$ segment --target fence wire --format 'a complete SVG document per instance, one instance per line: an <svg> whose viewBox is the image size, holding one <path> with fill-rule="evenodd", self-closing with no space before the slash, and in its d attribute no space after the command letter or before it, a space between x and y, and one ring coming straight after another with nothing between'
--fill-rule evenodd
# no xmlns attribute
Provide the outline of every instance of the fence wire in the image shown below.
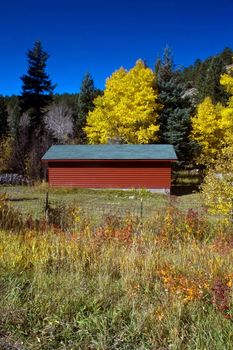
<svg viewBox="0 0 233 350"><path fill-rule="evenodd" d="M129 202L120 201L117 203L112 203L110 198L106 203L92 201L80 202L78 200L73 200L67 199L64 195L64 199L58 199L51 196L47 193L44 199L38 198L26 197L17 198L13 197L7 199L14 207L20 211L25 218L31 217L37 220L44 219L46 220L51 219L59 225L59 220L62 222L69 221L67 217L72 214L72 210L80 215L81 219L86 218L93 220L97 223L101 221L103 217L110 216L114 216L120 218L132 217L141 220L146 220L151 218L165 215L167 210L172 207L182 212L187 212L190 210L194 210L200 216L207 215L205 209L201 205L195 207L191 202L189 206L188 202L184 207L180 207L180 202L176 196L168 196L166 200L151 203L150 198L134 198ZM212 219L219 219L219 217L212 217Z"/></svg>

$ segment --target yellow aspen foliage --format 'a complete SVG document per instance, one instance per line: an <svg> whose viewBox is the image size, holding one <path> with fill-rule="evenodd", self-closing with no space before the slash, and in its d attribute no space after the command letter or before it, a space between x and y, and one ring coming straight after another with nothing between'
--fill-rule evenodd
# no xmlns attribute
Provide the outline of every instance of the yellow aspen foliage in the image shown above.
<svg viewBox="0 0 233 350"><path fill-rule="evenodd" d="M230 72L227 74L223 74L221 77L220 82L223 87L224 85L225 90L229 93L230 96L227 105L228 113L231 113L231 117L233 118L233 68L231 68Z"/></svg>
<svg viewBox="0 0 233 350"><path fill-rule="evenodd" d="M208 159L214 158L219 148L219 143L222 140L226 130L229 126L227 122L222 117L222 111L224 107L220 104L214 105L210 97L206 97L203 102L199 104L196 115L192 119L192 131L191 135L192 139L198 142L202 147L202 157L200 161L204 162Z"/></svg>
<svg viewBox="0 0 233 350"><path fill-rule="evenodd" d="M197 116L193 120L193 137L199 137L197 140L203 145L203 151L206 155L214 151L216 158L212 164L207 169L207 174L202 185L202 193L204 201L211 214L217 214L219 219L225 222L232 219L233 211L233 78L232 72L222 75L220 81L230 96L225 106L221 105L213 105L208 98L208 107L206 99L198 108ZM205 117L211 122L209 115L212 115L213 131L213 136L209 134L211 126L206 130L203 126L202 136L198 135L197 132L198 128L197 123L202 123L200 116L200 110L205 102L206 104L206 110L203 114L203 121Z"/></svg>
<svg viewBox="0 0 233 350"><path fill-rule="evenodd" d="M154 87L155 79L155 75L151 69L145 66L142 60L138 60L133 68L128 71L122 68L113 73L106 81L106 87L103 96L98 96L94 101L95 109L87 115L87 124L84 130L86 133L89 144L105 144L112 140L116 140L122 143L143 144L149 143L157 140L157 134L159 127L156 123L159 111L162 107L156 101L158 97L158 93Z"/></svg>
<svg viewBox="0 0 233 350"><path fill-rule="evenodd" d="M233 212L233 142L232 145L223 148L214 164L209 169L202 186L202 193L204 201L208 208L210 213L220 215L219 218L225 221L229 221Z"/></svg>
<svg viewBox="0 0 233 350"><path fill-rule="evenodd" d="M231 95L233 95L233 68L231 68L231 70L227 75L226 73L221 76L220 81L221 85L224 86L225 90Z"/></svg>
<svg viewBox="0 0 233 350"><path fill-rule="evenodd" d="M224 105L218 103L214 105L209 97L206 97L203 102L198 105L196 115L192 119L192 129L191 138L196 141L201 145L202 149L201 158L200 156L199 162L204 164L213 162L216 158L218 154L222 147L226 145L230 145L229 140L231 139L231 135L233 135L233 77L231 73L227 74L222 74L220 81L221 85L223 85L225 89L230 95L228 102Z"/></svg>

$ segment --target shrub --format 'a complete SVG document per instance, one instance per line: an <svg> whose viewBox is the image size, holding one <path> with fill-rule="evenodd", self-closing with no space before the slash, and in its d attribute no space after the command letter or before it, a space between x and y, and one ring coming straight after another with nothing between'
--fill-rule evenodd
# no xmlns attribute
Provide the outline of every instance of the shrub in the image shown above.
<svg viewBox="0 0 233 350"><path fill-rule="evenodd" d="M64 230L69 230L78 229L79 224L81 220L83 217L81 209L77 204L68 204L68 205L62 202L58 202L53 205L49 205L47 210L48 222L51 226L52 225L56 226Z"/></svg>
<svg viewBox="0 0 233 350"><path fill-rule="evenodd" d="M232 219L231 215L233 212L233 156L232 158L233 150L233 146L228 146L223 149L220 156L212 167L208 171L203 183L202 188L202 192L204 201L210 213L218 216L222 220L228 222Z"/></svg>
<svg viewBox="0 0 233 350"><path fill-rule="evenodd" d="M7 196L4 194L0 194L0 229L6 229L19 232L23 227L24 226L24 222L21 213L15 209L9 204Z"/></svg>
<svg viewBox="0 0 233 350"><path fill-rule="evenodd" d="M9 163L12 155L13 149L13 138L11 137L6 137L0 140L0 172L4 172L9 171Z"/></svg>

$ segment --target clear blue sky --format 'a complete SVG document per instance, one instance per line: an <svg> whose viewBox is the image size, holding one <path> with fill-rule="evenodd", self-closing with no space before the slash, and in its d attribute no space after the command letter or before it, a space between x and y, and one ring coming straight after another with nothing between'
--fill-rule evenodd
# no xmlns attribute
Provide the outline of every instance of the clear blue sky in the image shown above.
<svg viewBox="0 0 233 350"><path fill-rule="evenodd" d="M138 58L145 59L152 68L157 57L162 54L164 47L168 44L173 50L176 65L186 66L194 62L196 58L204 59L219 52L226 46L233 48L233 0L145 0L111 0L107 1L99 0L65 0L61 1L57 0L0 0L0 36L1 40L0 71L0 94L7 95L20 93L21 87L20 76L26 73L27 68L26 51L33 46L35 40L41 40L43 47L50 55L47 65L47 70L53 82L58 84L56 92L78 92L84 74L88 71L92 74L96 87L103 88L107 77L121 66L128 68L132 67Z"/></svg>

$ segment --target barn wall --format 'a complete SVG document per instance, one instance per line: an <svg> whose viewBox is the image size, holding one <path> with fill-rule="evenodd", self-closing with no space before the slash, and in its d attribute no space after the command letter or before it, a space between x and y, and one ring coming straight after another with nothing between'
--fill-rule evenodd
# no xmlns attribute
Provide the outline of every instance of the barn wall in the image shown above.
<svg viewBox="0 0 233 350"><path fill-rule="evenodd" d="M137 188L160 189L170 189L171 179L171 169L170 162L146 161L130 161L128 162L112 161L69 162L49 162L48 171L48 179L51 186L59 187L61 186L91 188Z"/></svg>

